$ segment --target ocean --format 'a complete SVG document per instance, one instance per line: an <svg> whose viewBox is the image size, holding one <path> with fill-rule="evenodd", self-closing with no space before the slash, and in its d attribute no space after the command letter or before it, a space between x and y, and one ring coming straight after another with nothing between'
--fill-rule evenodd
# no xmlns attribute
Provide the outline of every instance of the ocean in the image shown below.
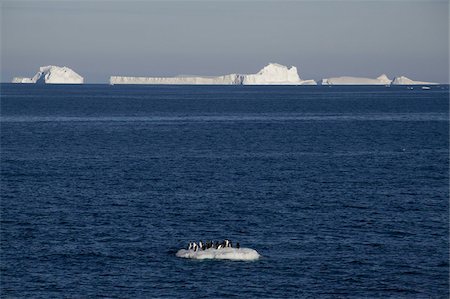
<svg viewBox="0 0 450 299"><path fill-rule="evenodd" d="M409 89L404 86L169 86L49 85L1 84L1 297L6 298L200 298L449 298L449 85ZM261 258L255 261L192 260L175 257L176 252L192 241L226 239L259 251Z"/></svg>

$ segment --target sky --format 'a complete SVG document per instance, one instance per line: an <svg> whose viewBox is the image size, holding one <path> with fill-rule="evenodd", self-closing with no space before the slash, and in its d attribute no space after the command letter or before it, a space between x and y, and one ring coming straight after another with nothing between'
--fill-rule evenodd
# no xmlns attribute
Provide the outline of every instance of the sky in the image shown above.
<svg viewBox="0 0 450 299"><path fill-rule="evenodd" d="M40 66L51 65L68 66L84 77L86 83L107 83L110 75L147 76L203 75L219 75L233 73L254 73L270 62L296 66L302 79L319 79L337 76L353 76L376 77L384 73L390 78L402 75L418 80L449 83L449 0L386 0L272 1L268 0L226 1L172 1L44 1L2 0L1 5L1 82L10 82L14 76L32 77Z"/></svg>

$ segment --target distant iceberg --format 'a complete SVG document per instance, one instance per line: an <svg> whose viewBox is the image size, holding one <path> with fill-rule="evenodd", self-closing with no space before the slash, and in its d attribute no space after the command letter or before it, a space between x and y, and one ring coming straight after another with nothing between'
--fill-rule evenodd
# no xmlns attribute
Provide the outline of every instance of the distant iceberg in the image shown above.
<svg viewBox="0 0 450 299"><path fill-rule="evenodd" d="M400 77L395 77L393 81L392 80L392 85L437 85L438 83L429 82L419 81L415 81L408 78L404 76L398 76Z"/></svg>
<svg viewBox="0 0 450 299"><path fill-rule="evenodd" d="M314 80L301 80L297 72L297 68L293 66L289 67L274 63L270 63L262 69L257 74L233 74L218 76L187 76L165 77L137 77L115 76L110 77L110 85L121 84L182 84L227 85L318 85Z"/></svg>
<svg viewBox="0 0 450 299"><path fill-rule="evenodd" d="M71 69L67 67L62 67L49 65L51 66L42 66L33 78L19 77L14 77L11 83L31 83L60 84L84 84L84 78Z"/></svg>
<svg viewBox="0 0 450 299"><path fill-rule="evenodd" d="M110 76L110 85L123 84L160 84L164 85L169 84L192 85L237 85L241 84L242 80L241 75L233 74L228 75L211 77L185 76L169 77L141 77L119 76Z"/></svg>
<svg viewBox="0 0 450 299"><path fill-rule="evenodd" d="M287 67L276 63L270 63L262 69L256 74L241 75L242 77L242 85L273 85L271 84L280 85L318 85L314 80L303 80L299 77L296 66Z"/></svg>
<svg viewBox="0 0 450 299"><path fill-rule="evenodd" d="M408 78L404 76L395 77L394 80L391 80L384 74L374 79L370 78L358 77L351 77L347 76L322 79L321 85L428 85L439 84L437 83L419 81L415 81Z"/></svg>
<svg viewBox="0 0 450 299"><path fill-rule="evenodd" d="M352 77L346 76L340 77L336 77L324 79L322 81L322 85L387 85L391 84L392 80L391 80L384 74L374 79L370 78L358 77Z"/></svg>

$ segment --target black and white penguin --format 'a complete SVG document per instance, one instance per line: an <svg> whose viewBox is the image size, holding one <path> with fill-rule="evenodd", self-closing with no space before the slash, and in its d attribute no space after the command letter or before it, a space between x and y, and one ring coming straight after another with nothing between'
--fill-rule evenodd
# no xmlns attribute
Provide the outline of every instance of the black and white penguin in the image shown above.
<svg viewBox="0 0 450 299"><path fill-rule="evenodd" d="M198 249L198 245L194 242L193 244L193 248L191 248L195 251L199 250Z"/></svg>
<svg viewBox="0 0 450 299"><path fill-rule="evenodd" d="M204 250L204 245L202 241L200 241L199 244L199 248L200 250Z"/></svg>
<svg viewBox="0 0 450 299"><path fill-rule="evenodd" d="M238 241L236 244L236 248L239 249L240 247L240 245Z"/></svg>
<svg viewBox="0 0 450 299"><path fill-rule="evenodd" d="M189 242L187 250L191 250L193 246L193 243L191 242Z"/></svg>
<svg viewBox="0 0 450 299"><path fill-rule="evenodd" d="M224 242L224 247L229 247L230 241L227 239L225 239Z"/></svg>

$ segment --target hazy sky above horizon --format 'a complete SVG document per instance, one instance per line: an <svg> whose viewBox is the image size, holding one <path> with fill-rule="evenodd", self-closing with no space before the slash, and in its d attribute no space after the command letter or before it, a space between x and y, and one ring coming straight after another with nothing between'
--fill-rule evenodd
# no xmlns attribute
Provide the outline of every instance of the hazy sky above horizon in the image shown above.
<svg viewBox="0 0 450 299"><path fill-rule="evenodd" d="M106 83L111 75L154 76L171 76L181 74L216 75L232 73L254 73L270 62L297 66L301 79L318 79L342 75L376 77L384 72L390 77L405 75L413 79L448 83L449 56L449 2L444 0L402 1L257 1L184 1L2 1L1 9L1 82L8 82L15 76L32 77L42 65L69 66L84 77L86 83Z"/></svg>

